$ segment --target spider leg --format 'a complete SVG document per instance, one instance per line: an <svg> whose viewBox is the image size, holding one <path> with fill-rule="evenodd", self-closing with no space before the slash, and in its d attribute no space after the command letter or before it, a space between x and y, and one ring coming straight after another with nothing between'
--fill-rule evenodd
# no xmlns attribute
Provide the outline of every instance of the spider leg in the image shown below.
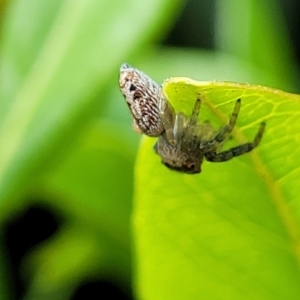
<svg viewBox="0 0 300 300"><path fill-rule="evenodd" d="M195 103L191 117L189 122L189 126L193 126L197 124L198 120L198 117L201 105L201 101L198 97Z"/></svg>
<svg viewBox="0 0 300 300"><path fill-rule="evenodd" d="M253 141L254 142L243 144L241 145L219 153L217 153L214 151L208 152L204 154L206 160L213 162L221 162L229 160L232 158L243 154L249 152L256 147L259 143L263 135L265 128L265 122L261 123L258 131Z"/></svg>
<svg viewBox="0 0 300 300"><path fill-rule="evenodd" d="M184 134L190 136L194 134L195 130L198 120L199 110L200 112L201 101L198 97L197 99L194 106L192 114L189 120L188 119L184 113L180 112L176 114L174 122L174 126L173 131L174 137L178 139L179 138Z"/></svg>
<svg viewBox="0 0 300 300"><path fill-rule="evenodd" d="M200 147L200 149L212 149L216 148L216 146L224 141L232 131L236 123L237 118L240 110L241 104L241 99L238 99L235 104L235 106L228 124L222 128L221 129L219 133L211 140L207 142L202 144Z"/></svg>
<svg viewBox="0 0 300 300"><path fill-rule="evenodd" d="M176 140L176 142L179 141L182 136L184 132L185 127L187 122L187 118L185 114L182 112L178 112L175 117L174 125L173 130L173 135Z"/></svg>
<svg viewBox="0 0 300 300"><path fill-rule="evenodd" d="M176 140L173 133L175 118L176 115L173 107L164 97L161 90L160 95L159 108L159 112L160 118L164 127L167 139L170 144L174 145L176 144Z"/></svg>
<svg viewBox="0 0 300 300"><path fill-rule="evenodd" d="M235 106L230 119L228 125L224 126L220 131L215 138L215 140L219 143L223 141L232 131L236 123L237 118L240 110L241 104L241 99L238 99L235 104Z"/></svg>
<svg viewBox="0 0 300 300"><path fill-rule="evenodd" d="M201 105L201 101L198 97L194 105L193 111L189 120L186 124L186 125L183 132L182 133L183 136L181 146L183 150L187 150L188 151L196 149L198 144L199 144L198 136L199 126L197 126L198 121L198 117Z"/></svg>

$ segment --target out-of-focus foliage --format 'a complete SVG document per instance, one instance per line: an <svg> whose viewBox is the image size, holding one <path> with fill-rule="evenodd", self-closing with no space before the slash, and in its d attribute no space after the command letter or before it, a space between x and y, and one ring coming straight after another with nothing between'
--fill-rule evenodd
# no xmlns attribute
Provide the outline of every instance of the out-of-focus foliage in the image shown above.
<svg viewBox="0 0 300 300"><path fill-rule="evenodd" d="M147 257L142 256L140 247L137 258L132 252L131 219L134 180L133 169L139 137L132 132L130 115L118 88L118 69L121 63L128 62L139 67L160 83L166 77L187 76L199 80L226 80L262 84L289 90L296 90L297 74L291 58L289 43L281 17L272 1L266 1L262 4L255 0L239 1L217 1L215 51L207 51L179 49L158 46L157 42L174 22L184 2L179 0L124 1L90 0L17 0L6 1L2 8L2 22L0 55L0 225L4 225L33 203L53 209L63 221L58 231L47 240L28 251L20 268L26 287L24 299L68 299L81 281L90 279L111 280L129 294L132 281L131 265L143 266ZM0 249L0 299L10 299L14 297L14 282L4 244ZM138 292L145 283L139 272L134 274ZM194 277L183 270L178 278L193 281ZM178 272L175 262L169 266L168 273ZM159 174L145 174L160 182ZM221 171L214 176L216 183L222 175ZM138 170L143 170L143 161L139 160ZM141 233L135 229L135 238ZM158 267L151 274L161 271ZM181 295L174 289L174 295ZM186 202L184 196L179 201ZM180 290L180 282L175 286ZM150 295L144 294L146 300ZM154 236L152 242L157 243Z"/></svg>
<svg viewBox="0 0 300 300"><path fill-rule="evenodd" d="M130 120L118 88L118 71L120 64L131 57L138 59L151 43L167 29L179 8L180 1L172 0L139 1L135 0L126 1L70 0L60 1L19 0L8 2L2 14L0 96L0 220L2 225L17 212L32 204L29 199L34 199L36 204L53 208L65 221L57 233L28 253L22 264L22 273L27 285L26 299L67 299L80 281L90 277L115 281L122 289L129 291L131 283L131 257L130 220L133 178L133 166L138 137L132 134ZM1 258L1 278L7 279L0 291L1 297L9 299L13 296L15 287L9 284L9 267L3 254ZM36 230L40 229L37 223Z"/></svg>

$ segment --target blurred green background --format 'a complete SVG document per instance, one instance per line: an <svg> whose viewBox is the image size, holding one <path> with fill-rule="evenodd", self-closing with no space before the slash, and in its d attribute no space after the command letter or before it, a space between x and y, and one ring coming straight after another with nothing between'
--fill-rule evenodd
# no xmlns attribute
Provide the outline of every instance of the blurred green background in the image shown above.
<svg viewBox="0 0 300 300"><path fill-rule="evenodd" d="M102 299L136 299L132 286L135 259L130 220L132 208L134 162L140 137L132 131L130 114L118 87L118 70L121 63L127 62L144 71L157 81L173 76L187 76L199 80L226 80L266 85L292 92L300 91L298 63L300 55L298 36L299 26L297 1L221 0L150 0L118 0L114 2L105 0L7 0L1 2L0 158L0 220L1 224L0 265L0 299L85 299L91 293Z"/></svg>

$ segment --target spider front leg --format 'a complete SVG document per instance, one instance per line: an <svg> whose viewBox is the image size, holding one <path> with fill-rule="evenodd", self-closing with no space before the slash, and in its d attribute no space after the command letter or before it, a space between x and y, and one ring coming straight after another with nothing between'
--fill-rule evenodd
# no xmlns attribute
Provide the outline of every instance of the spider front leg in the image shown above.
<svg viewBox="0 0 300 300"><path fill-rule="evenodd" d="M198 122L198 117L200 110L201 105L201 101L200 98L197 98L196 102L195 102L192 114L188 121L186 121L186 125L182 132L182 142L181 144L182 150L187 151L192 151L199 147L200 142L199 137L199 128L203 129L201 127L197 126Z"/></svg>
<svg viewBox="0 0 300 300"><path fill-rule="evenodd" d="M222 128L222 129L219 134L215 137L215 140L219 143L220 143L226 139L227 137L232 131L236 123L237 118L240 110L241 104L241 99L238 99L236 102L235 106L230 119L229 124Z"/></svg>
<svg viewBox="0 0 300 300"><path fill-rule="evenodd" d="M176 116L173 106L165 99L161 91L160 93L159 110L160 119L163 125L167 139L170 144L174 145L176 144L176 140L174 134L174 124Z"/></svg>
<svg viewBox="0 0 300 300"><path fill-rule="evenodd" d="M263 135L265 128L265 124L263 121L260 125L259 129L252 143L248 143L235 147L223 152L217 153L214 151L208 152L204 154L206 160L213 162L221 162L229 160L234 157L237 156L244 154L251 151L252 150L258 145Z"/></svg>
<svg viewBox="0 0 300 300"><path fill-rule="evenodd" d="M232 131L236 123L237 118L240 110L241 104L241 99L238 99L235 104L235 106L228 124L221 129L219 133L215 136L215 138L201 145L200 149L212 149L212 150L217 147L216 146L224 141Z"/></svg>
<svg viewBox="0 0 300 300"><path fill-rule="evenodd" d="M190 120L188 125L190 126L194 126L196 125L198 121L198 117L200 110L201 105L201 101L200 98L196 98L198 99L196 100L192 114L190 118Z"/></svg>

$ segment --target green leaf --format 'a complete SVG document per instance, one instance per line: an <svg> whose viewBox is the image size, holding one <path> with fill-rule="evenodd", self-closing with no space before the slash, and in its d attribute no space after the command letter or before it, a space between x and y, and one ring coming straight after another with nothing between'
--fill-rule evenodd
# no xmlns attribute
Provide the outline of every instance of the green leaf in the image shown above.
<svg viewBox="0 0 300 300"><path fill-rule="evenodd" d="M160 163L160 158L153 152L154 138L144 138L140 150L136 165L135 199L136 203L134 219L137 253L137 281L138 293L144 299L299 299L300 295L300 225L300 198L298 190L300 171L299 154L300 128L299 124L300 104L300 97L267 87L225 82L197 82L187 78L171 78L163 83L164 92L177 111L191 113L197 95L201 94L202 104L200 114L201 121L208 119L218 128L226 123L237 98L242 98L242 104L232 140L227 143L228 147L252 140L261 121L266 121L267 127L260 145L252 152L223 163L214 163L204 162L202 173L195 175L183 174L169 170Z"/></svg>

